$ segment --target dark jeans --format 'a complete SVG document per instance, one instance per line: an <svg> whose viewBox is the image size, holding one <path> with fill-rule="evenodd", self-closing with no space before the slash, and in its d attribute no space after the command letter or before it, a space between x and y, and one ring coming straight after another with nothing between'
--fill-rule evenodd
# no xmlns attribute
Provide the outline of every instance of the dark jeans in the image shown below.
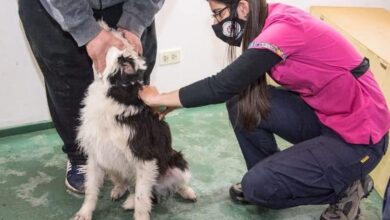
<svg viewBox="0 0 390 220"><path fill-rule="evenodd" d="M48 104L51 116L56 129L64 143L63 150L71 161L77 163L81 163L85 161L85 156L78 151L78 147L75 141L76 133L76 129L79 124L79 112L84 94L87 88L93 80L93 73L91 61L87 54L85 47L78 47L71 35L63 31L58 23L47 13L38 0L19 0L19 15L26 35L35 58L44 76ZM145 82L149 83L150 75L155 64L157 47L155 27L154 23L146 29L141 38L145 57L147 61L148 68L145 74ZM122 4L117 5L100 11L95 11L95 18L102 17L112 27L114 28L122 13Z"/></svg>
<svg viewBox="0 0 390 220"><path fill-rule="evenodd" d="M390 180L389 180L386 191L384 198L383 209L383 220L390 220Z"/></svg>
<svg viewBox="0 0 390 220"><path fill-rule="evenodd" d="M248 171L244 176L241 183L245 198L254 203L266 207L276 209L292 207L302 205L335 203L343 191L353 182L369 174L379 162L384 154L388 143L388 134L379 143L366 145L355 145L347 143L334 132L322 125L311 108L296 94L279 88L269 87L271 107L270 114L266 119L262 121L256 130L250 132L243 130L237 122L236 98L229 101L227 105L230 119L247 165ZM283 151L279 150L275 140L274 133L295 145Z"/></svg>

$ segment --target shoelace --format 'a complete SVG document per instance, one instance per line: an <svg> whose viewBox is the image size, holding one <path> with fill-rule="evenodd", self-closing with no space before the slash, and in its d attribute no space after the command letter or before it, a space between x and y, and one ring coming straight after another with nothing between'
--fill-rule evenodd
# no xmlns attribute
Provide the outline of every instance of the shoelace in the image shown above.
<svg viewBox="0 0 390 220"><path fill-rule="evenodd" d="M339 206L336 204L331 205L329 207L329 211L335 213L337 212L335 211L341 210Z"/></svg>
<svg viewBox="0 0 390 220"><path fill-rule="evenodd" d="M337 211L341 211L339 212L343 213L343 209L341 205L341 203L347 202L342 200L344 199L342 197L341 200L340 198L336 204L334 204L330 205L327 210L328 212L333 213L339 215ZM353 191L351 192L345 192L346 195L353 193L358 190L353 188L352 189L350 188L354 186L351 186L351 187L346 190Z"/></svg>
<svg viewBox="0 0 390 220"><path fill-rule="evenodd" d="M85 174L86 172L86 165L76 165L77 174ZM72 168L72 166L70 162L68 162L67 165L67 172L69 172Z"/></svg>
<svg viewBox="0 0 390 220"><path fill-rule="evenodd" d="M86 165L78 165L77 172L78 170L78 174L85 174L87 170Z"/></svg>

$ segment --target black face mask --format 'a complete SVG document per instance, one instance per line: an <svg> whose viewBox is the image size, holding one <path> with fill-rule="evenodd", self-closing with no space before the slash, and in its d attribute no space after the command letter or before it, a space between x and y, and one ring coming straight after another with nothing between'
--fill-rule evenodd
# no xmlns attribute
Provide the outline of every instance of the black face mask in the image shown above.
<svg viewBox="0 0 390 220"><path fill-rule="evenodd" d="M229 17L214 25L212 25L212 27L215 33L218 38L232 46L237 46L238 48L241 44L243 37L244 30L246 23L246 21L241 19L237 17L236 9L232 9Z"/></svg>

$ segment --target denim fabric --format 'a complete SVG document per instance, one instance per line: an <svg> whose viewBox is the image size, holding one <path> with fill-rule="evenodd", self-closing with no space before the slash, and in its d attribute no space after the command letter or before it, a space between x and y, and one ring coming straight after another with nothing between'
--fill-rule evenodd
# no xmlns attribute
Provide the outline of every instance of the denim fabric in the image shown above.
<svg viewBox="0 0 390 220"><path fill-rule="evenodd" d="M390 220L390 179L389 182L387 186L387 188L384 199L383 208L383 220Z"/></svg>

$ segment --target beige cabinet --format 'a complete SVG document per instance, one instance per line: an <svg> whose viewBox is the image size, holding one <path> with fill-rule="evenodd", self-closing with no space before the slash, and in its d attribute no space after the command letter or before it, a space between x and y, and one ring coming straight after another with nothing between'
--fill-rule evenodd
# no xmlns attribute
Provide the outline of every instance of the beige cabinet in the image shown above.
<svg viewBox="0 0 390 220"><path fill-rule="evenodd" d="M376 79L385 95L389 108L390 106L390 21L390 12L381 8L353 8L331 7L324 7L316 6L311 8L311 13L315 16L334 27L340 32L366 57L370 59L371 67ZM386 185L390 175L390 149L377 167L371 174L375 182L375 188L383 198Z"/></svg>

